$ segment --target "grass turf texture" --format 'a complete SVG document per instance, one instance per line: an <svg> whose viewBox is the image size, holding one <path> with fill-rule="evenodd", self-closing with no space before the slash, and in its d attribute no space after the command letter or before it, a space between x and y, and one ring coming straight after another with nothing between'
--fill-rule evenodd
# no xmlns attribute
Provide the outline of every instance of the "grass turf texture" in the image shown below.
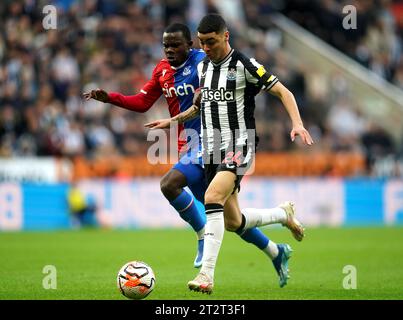
<svg viewBox="0 0 403 320"><path fill-rule="evenodd" d="M346 228L340 229L326 228L308 229L306 238L300 243L296 242L285 228L262 229L277 243L288 242L294 250L290 263L291 277L287 286L279 289L277 275L267 257L253 246L242 241L237 235L226 232L218 261L214 291L211 296L189 291L186 284L198 273L192 266L196 248L196 238L191 230L95 230L36 232L12 232L0 233L0 299L125 299L116 288L116 275L121 266L131 260L142 260L151 265L156 275L156 288L146 299L204 299L208 300L225 299L231 300L318 299L402 299L403 267L403 228ZM343 267L351 264L357 268L357 290L347 290L343 288ZM57 289L43 289L42 282L46 275L42 271L45 265L54 265L57 269Z"/></svg>

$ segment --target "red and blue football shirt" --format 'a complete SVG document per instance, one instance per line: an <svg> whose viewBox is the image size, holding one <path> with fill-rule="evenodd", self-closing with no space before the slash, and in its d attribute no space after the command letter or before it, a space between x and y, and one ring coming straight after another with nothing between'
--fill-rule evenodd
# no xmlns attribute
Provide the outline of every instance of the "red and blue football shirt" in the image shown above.
<svg viewBox="0 0 403 320"><path fill-rule="evenodd" d="M125 96L119 93L113 92L109 93L109 102L115 105L131 110L139 112L147 112L162 94L167 100L170 116L173 117L191 107L193 103L193 97L196 90L199 86L199 80L197 70L197 66L205 57L205 53L201 50L191 49L187 60L180 66L176 68L170 65L166 59L162 59L157 65L153 71L151 79L146 83L138 94L131 96ZM178 132L178 150L184 150L183 146L188 148L193 147L186 144L190 141L197 142L200 146L200 119L196 118L179 125ZM197 133L197 139L191 134Z"/></svg>

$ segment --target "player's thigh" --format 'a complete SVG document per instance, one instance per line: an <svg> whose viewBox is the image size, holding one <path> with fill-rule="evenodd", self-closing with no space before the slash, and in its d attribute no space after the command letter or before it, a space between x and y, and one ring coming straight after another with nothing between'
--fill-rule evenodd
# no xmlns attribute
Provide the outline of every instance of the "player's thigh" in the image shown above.
<svg viewBox="0 0 403 320"><path fill-rule="evenodd" d="M230 195L226 202L224 206L224 216L225 226L226 230L235 232L241 225L242 221L242 216L239 204L238 197L238 193L236 190L234 193Z"/></svg>
<svg viewBox="0 0 403 320"><path fill-rule="evenodd" d="M204 171L201 164L199 159L195 155L189 154L185 154L180 158L179 162L174 165L171 170L173 169L180 172L186 179L186 185L190 186L197 183L201 180L204 181L205 177L204 176Z"/></svg>
<svg viewBox="0 0 403 320"><path fill-rule="evenodd" d="M205 203L218 203L224 205L227 200L233 191L236 181L236 176L233 172L227 171L218 171L208 186L205 196Z"/></svg>

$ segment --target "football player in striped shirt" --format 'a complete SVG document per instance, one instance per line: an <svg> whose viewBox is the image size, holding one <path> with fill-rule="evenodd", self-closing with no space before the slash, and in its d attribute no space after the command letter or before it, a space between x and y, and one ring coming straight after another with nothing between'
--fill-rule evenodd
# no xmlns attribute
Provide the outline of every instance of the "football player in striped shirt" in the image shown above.
<svg viewBox="0 0 403 320"><path fill-rule="evenodd" d="M276 222L280 222L291 230L295 238L301 242L304 235L304 229L296 218L293 205L289 202L285 203L274 209L240 209L238 199L241 179L253 162L256 143L255 121L254 117L255 97L261 90L267 91L281 100L291 118L293 127L290 134L292 142L298 134L306 145L311 145L313 141L309 133L304 127L293 94L279 82L276 76L270 74L254 59L248 58L238 51L231 48L229 41L229 33L223 18L216 14L209 14L202 19L198 27L198 36L201 46L207 56L198 66L200 82L200 92L194 106L173 118L160 120L150 124L150 127L161 128L169 126L172 121L182 123L194 118L200 114L202 125L203 157L208 188L205 195L205 206L207 219L203 263L201 270L194 280L188 282L188 287L195 291L211 293L214 285L214 272L225 229L242 235L250 229ZM276 244L273 240L268 240L264 249L272 261L279 278L280 287L286 285L289 277L288 262L292 250L288 244Z"/></svg>
<svg viewBox="0 0 403 320"><path fill-rule="evenodd" d="M184 24L174 24L165 29L163 36L163 43L166 59L162 59L155 68L150 81L146 83L138 94L131 96L127 96L114 92L108 93L100 89L83 94L86 99L92 98L103 102L108 103L137 112L145 112L150 109L158 98L163 94L167 101L170 114L173 117L184 111L188 110L192 105L194 94L200 84L197 73L197 66L205 57L205 53L191 48L192 43L189 29ZM183 220L189 223L196 233L198 238L198 251L193 265L197 268L201 266L203 254L205 217L204 210L196 205L192 195L183 188L187 185L197 199L204 204L204 195L207 187L201 161L201 155L198 151L201 146L199 138L200 132L200 119L198 118L179 126L178 139L178 150L183 150L180 160L161 180L161 191ZM242 239L254 245L263 250L267 249L268 238L257 228L249 228L240 235ZM278 208L269 212L267 216L274 223L278 222L277 216L284 216L284 211ZM197 145L189 145L188 141L184 140L181 135L185 129L192 136L196 135L197 139L189 139ZM255 213L255 209L250 208L244 209ZM290 224L286 226L294 226Z"/></svg>

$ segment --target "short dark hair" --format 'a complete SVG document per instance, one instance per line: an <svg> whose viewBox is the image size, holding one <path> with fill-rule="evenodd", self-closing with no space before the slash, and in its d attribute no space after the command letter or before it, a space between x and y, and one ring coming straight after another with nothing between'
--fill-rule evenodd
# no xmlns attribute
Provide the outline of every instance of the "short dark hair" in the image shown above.
<svg viewBox="0 0 403 320"><path fill-rule="evenodd" d="M164 33L168 33L181 32L187 41L191 41L191 33L188 27L185 25L181 23L174 23L170 25L164 30Z"/></svg>
<svg viewBox="0 0 403 320"><path fill-rule="evenodd" d="M226 30L227 26L225 21L220 14L207 14L207 15L203 17L199 24L197 31L204 34L213 32L220 33Z"/></svg>

